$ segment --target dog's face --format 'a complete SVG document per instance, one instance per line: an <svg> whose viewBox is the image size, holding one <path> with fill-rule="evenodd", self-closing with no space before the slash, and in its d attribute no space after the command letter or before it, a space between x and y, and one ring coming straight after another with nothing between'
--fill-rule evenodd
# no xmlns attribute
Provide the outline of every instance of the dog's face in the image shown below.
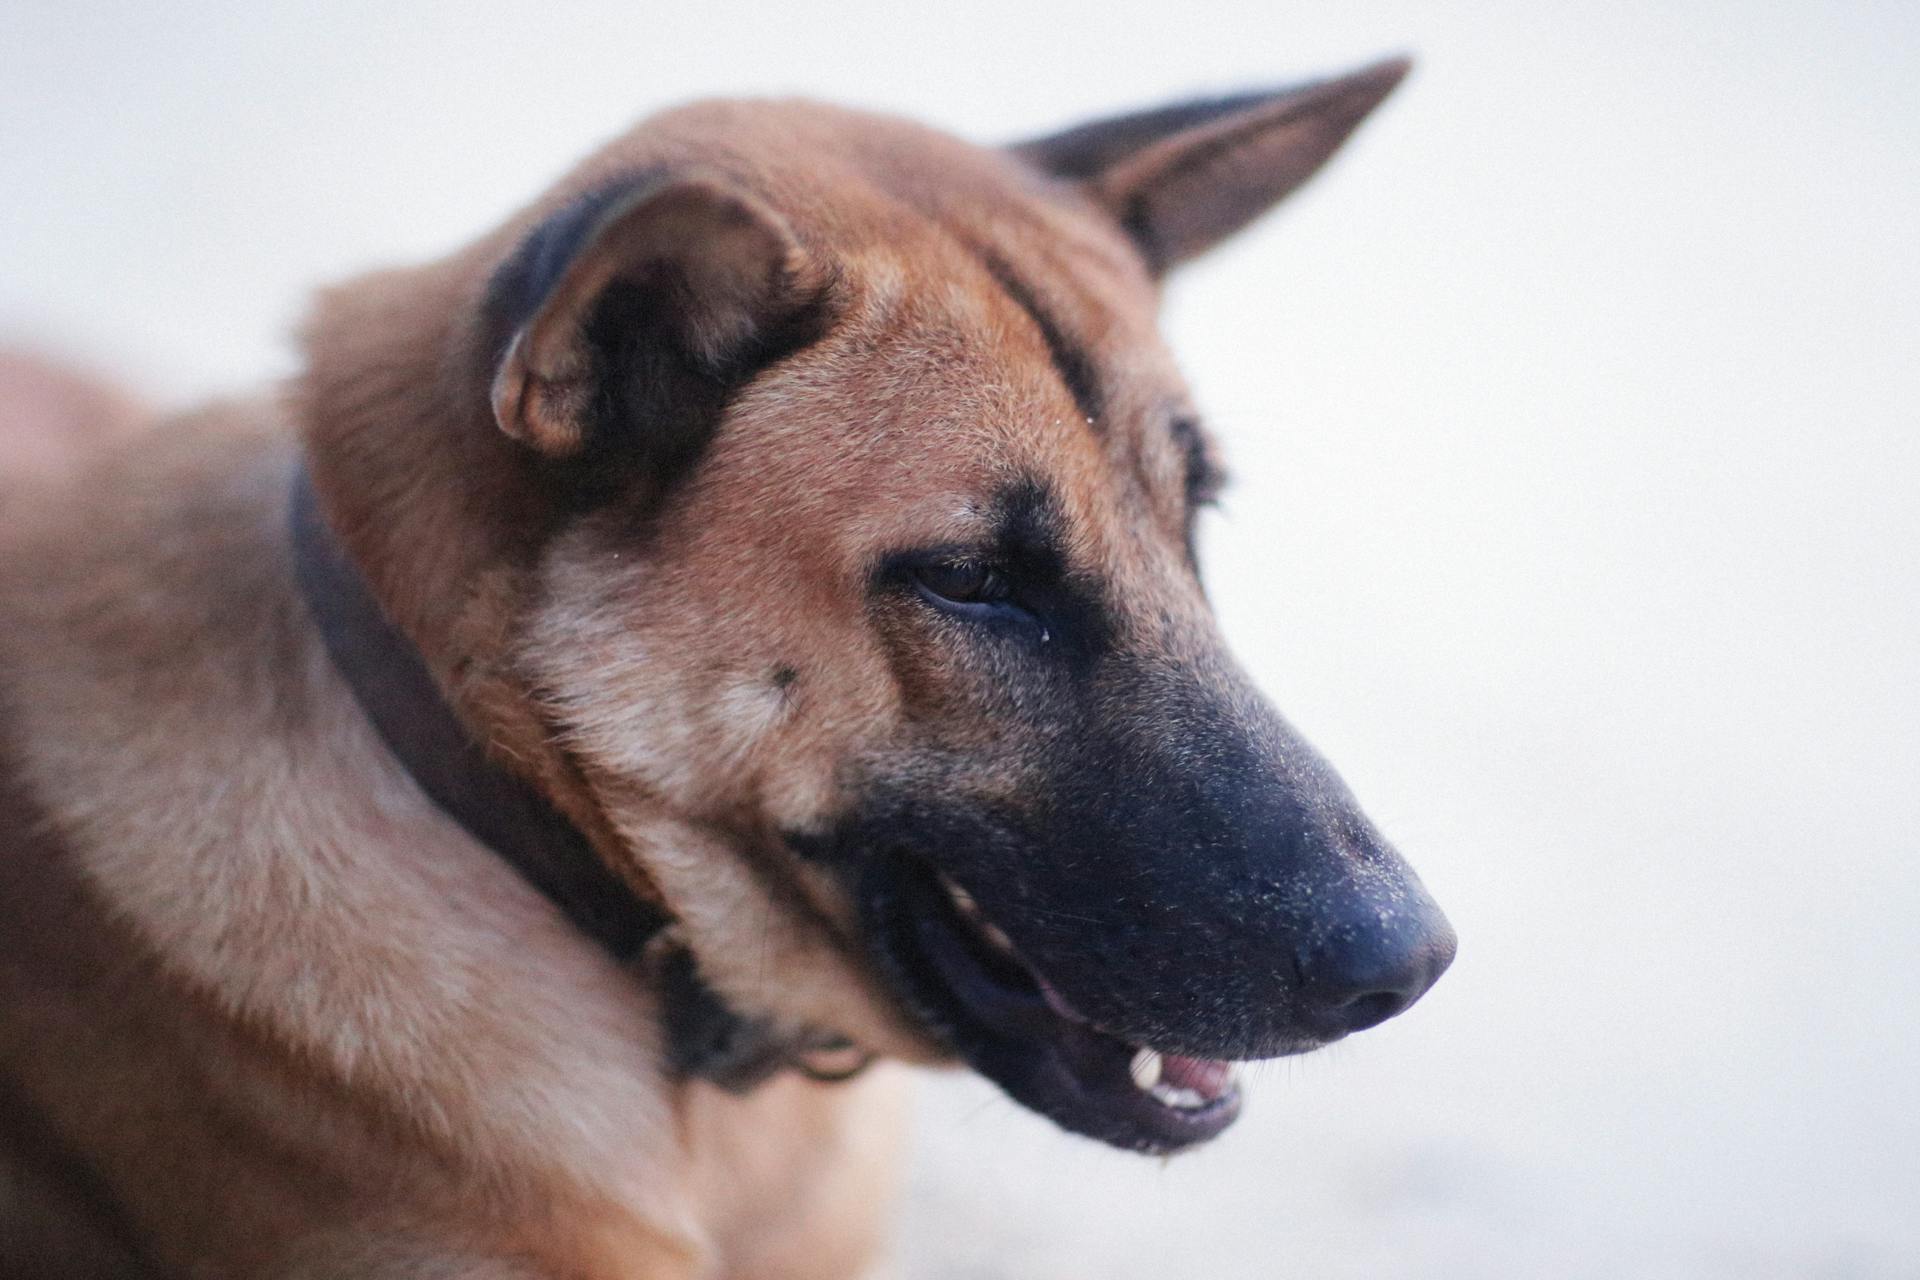
<svg viewBox="0 0 1920 1280"><path fill-rule="evenodd" d="M1249 685L1218 637L1194 558L1193 525L1221 482L1215 450L1153 327L1159 276L1266 208L1312 172L1400 76L1387 66L1300 91L1148 113L1004 152L982 149L900 123L793 103L701 106L651 122L598 158L526 224L479 306L480 385L495 418L573 511L547 544L515 661L626 847L671 902L710 981L744 1009L905 1054L953 1053L1067 1128L1128 1147L1169 1151L1218 1133L1239 1106L1229 1063L1304 1051L1391 1016L1418 998L1452 958L1446 921L1329 768Z"/></svg>

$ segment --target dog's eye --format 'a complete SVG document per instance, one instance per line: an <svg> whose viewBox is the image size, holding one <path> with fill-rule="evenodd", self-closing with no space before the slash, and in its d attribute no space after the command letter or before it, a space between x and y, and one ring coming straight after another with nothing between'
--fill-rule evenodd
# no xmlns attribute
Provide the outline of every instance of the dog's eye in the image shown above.
<svg viewBox="0 0 1920 1280"><path fill-rule="evenodd" d="M1007 600L1011 592L1004 575L991 565L973 561L951 561L925 564L914 568L913 576L918 585L931 594L945 601L958 604L990 604Z"/></svg>

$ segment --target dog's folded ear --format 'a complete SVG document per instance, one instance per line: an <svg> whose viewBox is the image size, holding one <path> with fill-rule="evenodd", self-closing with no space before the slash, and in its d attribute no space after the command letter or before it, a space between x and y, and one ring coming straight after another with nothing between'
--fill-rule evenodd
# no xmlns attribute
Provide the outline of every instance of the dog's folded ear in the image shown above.
<svg viewBox="0 0 1920 1280"><path fill-rule="evenodd" d="M759 198L714 173L653 173L585 195L540 223L492 278L485 305L493 362L490 404L501 430L552 458L575 458L603 448L642 459L666 473L686 464L703 446L730 392L760 367L809 339L820 320L826 276L802 249L786 220Z"/></svg>
<svg viewBox="0 0 1920 1280"><path fill-rule="evenodd" d="M1012 147L1015 154L1052 175L1078 183L1126 229L1156 275L1204 251L1264 212L1311 177L1404 77L1411 64L1394 58L1336 78L1294 88L1186 103L1099 121Z"/></svg>

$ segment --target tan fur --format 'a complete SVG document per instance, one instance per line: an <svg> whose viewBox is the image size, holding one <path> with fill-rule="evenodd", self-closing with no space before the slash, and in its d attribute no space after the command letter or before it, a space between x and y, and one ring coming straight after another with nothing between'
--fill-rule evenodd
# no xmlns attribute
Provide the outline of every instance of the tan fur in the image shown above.
<svg viewBox="0 0 1920 1280"><path fill-rule="evenodd" d="M324 296L308 329L308 372L280 396L194 412L79 465L76 449L3 508L0 557L0 1271L10 1275L777 1277L855 1276L878 1257L903 1075L888 1065L837 1087L786 1075L742 1100L667 1075L655 993L577 932L528 883L431 805L380 744L325 654L292 580L285 526L289 477L303 448L329 520L465 719L573 819L637 890L667 902L709 981L737 1008L786 1028L834 1031L893 1059L937 1057L864 962L846 896L772 837L834 816L848 767L989 743L992 726L939 720L943 658L899 646L865 603L863 574L878 550L972 533L994 486L1019 473L1050 478L1076 559L1126 585L1127 626L1170 654L1212 645L1211 624L1182 552L1182 457L1163 424L1186 396L1152 327L1157 287L1115 223L1086 200L995 153L904 123L799 103L716 103L667 114L616 141L502 230L438 264L373 275ZM490 379L478 318L489 278L537 221L611 176L689 165L796 229L784 252L834 291L832 332L744 390L685 485L637 538L620 504L571 520L535 474L530 447L568 452L569 355L538 333ZM1108 408L1094 431L1050 364L1043 335L980 263L984 244L1009 261L1108 371ZM701 341L724 343L730 322L714 303ZM713 288L750 296L737 272Z"/></svg>
<svg viewBox="0 0 1920 1280"><path fill-rule="evenodd" d="M0 487L58 480L68 475L97 449L132 434L151 419L151 413L134 399L95 376L51 359L0 349Z"/></svg>

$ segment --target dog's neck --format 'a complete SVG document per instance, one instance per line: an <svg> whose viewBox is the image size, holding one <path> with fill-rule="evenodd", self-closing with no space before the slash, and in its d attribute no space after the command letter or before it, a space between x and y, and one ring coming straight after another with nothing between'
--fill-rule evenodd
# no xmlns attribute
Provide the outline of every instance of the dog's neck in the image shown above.
<svg viewBox="0 0 1920 1280"><path fill-rule="evenodd" d="M700 979L691 955L671 941L672 916L664 907L640 897L601 860L584 834L533 785L489 756L442 694L420 653L393 623L327 524L306 469L296 470L290 506L290 533L298 585L337 670L383 742L431 802L542 892L579 929L623 965L648 972L660 985L672 1066L680 1075L697 1076L742 1093L789 1065L802 1066L802 1055L819 1046L790 1044L775 1037L764 1023L735 1013Z"/></svg>

